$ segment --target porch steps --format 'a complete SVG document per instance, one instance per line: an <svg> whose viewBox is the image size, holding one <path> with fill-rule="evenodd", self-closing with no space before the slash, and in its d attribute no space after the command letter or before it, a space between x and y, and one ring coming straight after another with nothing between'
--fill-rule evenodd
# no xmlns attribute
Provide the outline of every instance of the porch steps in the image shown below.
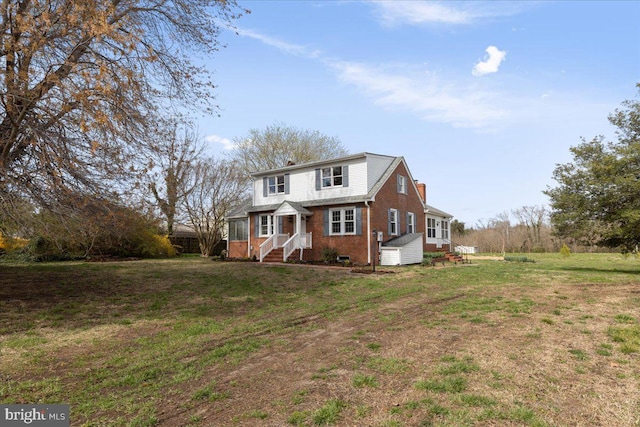
<svg viewBox="0 0 640 427"><path fill-rule="evenodd" d="M283 262L283 248L275 248L264 257L263 262L269 262L274 263ZM299 259L300 255L300 250L296 248L289 257L290 260Z"/></svg>
<svg viewBox="0 0 640 427"><path fill-rule="evenodd" d="M456 263L460 262L460 263L464 262L464 259L460 256L453 253L446 251L448 252L445 252L443 257L446 258L447 258L448 261Z"/></svg>

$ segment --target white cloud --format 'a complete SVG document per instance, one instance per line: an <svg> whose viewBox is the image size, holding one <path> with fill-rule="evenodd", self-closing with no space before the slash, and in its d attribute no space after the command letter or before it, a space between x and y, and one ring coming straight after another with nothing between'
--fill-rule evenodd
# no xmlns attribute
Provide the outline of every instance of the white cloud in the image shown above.
<svg viewBox="0 0 640 427"><path fill-rule="evenodd" d="M390 108L398 108L410 111L427 120L447 123L457 127L482 128L489 130L503 119L508 113L504 110L494 107L492 100L496 95L470 87L462 87L441 81L434 73L412 75L399 71L387 70L363 64L347 62L335 62L330 65L338 74L339 79L345 83L353 85L373 99L376 104Z"/></svg>
<svg viewBox="0 0 640 427"><path fill-rule="evenodd" d="M217 144L221 144L225 150L230 150L236 147L235 146L235 145L230 139L226 138L213 134L209 135L208 135L204 138L207 143Z"/></svg>
<svg viewBox="0 0 640 427"><path fill-rule="evenodd" d="M484 61L479 62L473 67L472 74L475 76L480 76L492 73L496 73L506 56L507 51L500 51L497 47L493 46L489 46L486 50L487 54Z"/></svg>
<svg viewBox="0 0 640 427"><path fill-rule="evenodd" d="M447 5L433 2L403 1L373 1L376 7L376 11L380 18L382 23L389 26L405 23L413 24L430 23L464 24L469 22L473 19L473 15L468 12L456 9Z"/></svg>
<svg viewBox="0 0 640 427"><path fill-rule="evenodd" d="M372 0L369 2L375 6L375 13L384 26L393 26L405 24L416 25L434 23L439 24L460 25L471 24L481 19L518 14L524 7L531 7L525 2L499 2L437 1L397 0L393 1L383 0Z"/></svg>
<svg viewBox="0 0 640 427"><path fill-rule="evenodd" d="M305 57L320 62L335 72L338 79L347 84L352 85L372 99L375 104L388 108L397 108L407 110L426 120L450 124L457 127L466 127L487 130L492 130L507 113L505 109L494 105L501 105L495 101L496 94L481 91L475 87L465 87L449 81L442 81L436 74L428 72L424 74L424 68L417 72L408 71L410 67L403 66L392 69L391 67L378 67L367 64L336 60L325 57L318 51L311 51L302 46L290 43L249 30L238 29L238 34L258 40L267 45L272 46L286 53ZM227 149L233 148L231 141L225 142L210 140L223 143Z"/></svg>
<svg viewBox="0 0 640 427"><path fill-rule="evenodd" d="M265 44L276 48L286 53L311 58L316 58L320 56L320 51L316 50L310 50L309 48L299 45L290 43L277 38L265 35L249 29L236 28L237 33L242 36L251 38L259 41Z"/></svg>

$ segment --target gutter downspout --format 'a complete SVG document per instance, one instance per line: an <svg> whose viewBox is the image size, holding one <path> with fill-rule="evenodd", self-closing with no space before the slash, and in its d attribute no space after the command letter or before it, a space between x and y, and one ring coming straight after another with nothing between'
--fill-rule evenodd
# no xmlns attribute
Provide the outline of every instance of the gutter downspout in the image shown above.
<svg viewBox="0 0 640 427"><path fill-rule="evenodd" d="M369 200L365 200L364 202L366 207L367 207L367 243L368 263L370 264L372 263L371 242L371 238L372 234L371 229L371 223L370 225L371 219L371 208L369 205Z"/></svg>

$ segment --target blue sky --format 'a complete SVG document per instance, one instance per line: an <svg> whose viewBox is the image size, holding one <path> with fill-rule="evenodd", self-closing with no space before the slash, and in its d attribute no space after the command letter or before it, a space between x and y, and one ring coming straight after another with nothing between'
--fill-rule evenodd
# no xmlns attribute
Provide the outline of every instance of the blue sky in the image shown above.
<svg viewBox="0 0 640 427"><path fill-rule="evenodd" d="M237 1L252 12L236 21L237 32L224 31L220 37L227 46L206 62L213 71L220 117L202 117L198 125L212 155L223 156L235 139L248 135L249 129L260 129L277 122L338 137L350 153L368 152L405 157L414 178L426 183L428 203L450 213L469 226L519 207L548 204L542 190L555 185L551 175L556 164L571 161L569 148L595 136L616 137L606 117L626 99L634 99L640 75L640 1L493 2L339 1Z"/></svg>

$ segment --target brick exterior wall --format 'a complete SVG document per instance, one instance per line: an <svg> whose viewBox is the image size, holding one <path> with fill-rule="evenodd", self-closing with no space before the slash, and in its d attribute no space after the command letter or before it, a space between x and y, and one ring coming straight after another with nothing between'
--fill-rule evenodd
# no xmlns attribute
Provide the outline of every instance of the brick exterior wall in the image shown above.
<svg viewBox="0 0 640 427"><path fill-rule="evenodd" d="M229 241L228 246L228 256L232 258L247 258L247 246L248 242L245 240L243 241Z"/></svg>
<svg viewBox="0 0 640 427"><path fill-rule="evenodd" d="M383 242L398 236L390 236L388 232L388 212L389 208L397 209L400 222L400 234L406 234L406 213L411 212L415 214L415 232L425 234L425 219L424 208L419 194L415 189L412 182L410 182L409 175L403 163L401 163L380 190L376 196L375 202L370 203L372 210L372 218L371 225L372 229L383 232ZM408 189L408 194L402 194L397 192L397 174L405 176ZM423 238L423 246L425 245Z"/></svg>
<svg viewBox="0 0 640 427"><path fill-rule="evenodd" d="M348 206L361 207L362 235L346 235L342 236L330 235L324 235L324 228L323 217L325 209L336 208L340 207L339 205L314 208L309 209L314 213L307 221L306 231L312 233L313 245L313 249L305 249L303 252L303 259L309 261L314 261L322 259L322 252L324 248L335 248L339 255L350 256L351 262L358 264L366 264L368 255L366 229L367 213L365 204L357 204Z"/></svg>

